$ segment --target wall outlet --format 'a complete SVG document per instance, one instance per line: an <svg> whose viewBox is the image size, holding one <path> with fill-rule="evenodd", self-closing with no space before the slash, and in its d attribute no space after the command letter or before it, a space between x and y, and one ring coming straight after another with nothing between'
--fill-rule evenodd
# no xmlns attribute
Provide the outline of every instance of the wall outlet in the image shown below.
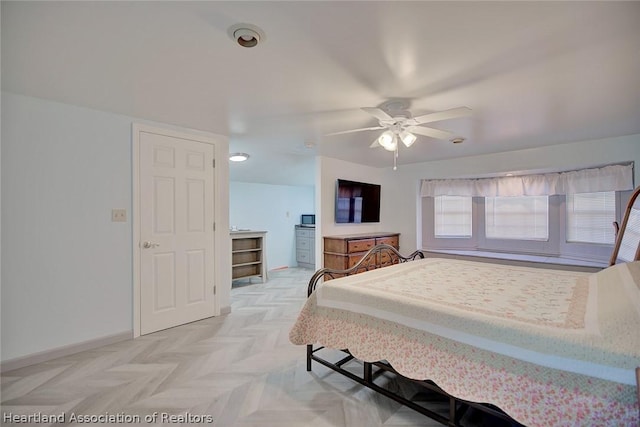
<svg viewBox="0 0 640 427"><path fill-rule="evenodd" d="M126 222L126 209L112 209L112 222Z"/></svg>

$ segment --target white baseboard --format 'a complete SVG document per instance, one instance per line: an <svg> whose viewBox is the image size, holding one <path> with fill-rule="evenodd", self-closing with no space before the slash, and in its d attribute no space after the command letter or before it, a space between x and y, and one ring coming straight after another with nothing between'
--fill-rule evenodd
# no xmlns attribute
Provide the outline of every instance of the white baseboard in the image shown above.
<svg viewBox="0 0 640 427"><path fill-rule="evenodd" d="M3 373L35 364L44 362L69 355L80 352L127 340L133 338L133 330L119 333L78 343L59 347L4 361L0 362L0 372Z"/></svg>
<svg viewBox="0 0 640 427"><path fill-rule="evenodd" d="M220 315L226 315L231 313L231 308L230 306L220 307Z"/></svg>

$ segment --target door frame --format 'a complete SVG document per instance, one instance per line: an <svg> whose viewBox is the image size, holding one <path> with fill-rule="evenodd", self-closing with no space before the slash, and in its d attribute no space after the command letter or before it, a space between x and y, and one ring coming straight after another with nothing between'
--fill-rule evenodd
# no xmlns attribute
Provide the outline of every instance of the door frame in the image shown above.
<svg viewBox="0 0 640 427"><path fill-rule="evenodd" d="M141 333L141 312L140 308L141 298L140 268L141 254L140 243L141 239L140 222L140 133L145 132L210 144L214 146L214 219L215 223L214 234L214 286L216 286L216 295L214 299L214 316L220 316L222 299L228 305L231 279L230 268L230 240L229 233L225 233L229 228L228 200L229 196L228 184L229 180L227 159L229 149L226 137L209 133L187 129L152 126L140 123L132 123L132 212L131 216L132 224L132 245L133 263L132 267L133 297L132 302L133 324L133 338L139 337ZM225 289L228 283L229 290Z"/></svg>

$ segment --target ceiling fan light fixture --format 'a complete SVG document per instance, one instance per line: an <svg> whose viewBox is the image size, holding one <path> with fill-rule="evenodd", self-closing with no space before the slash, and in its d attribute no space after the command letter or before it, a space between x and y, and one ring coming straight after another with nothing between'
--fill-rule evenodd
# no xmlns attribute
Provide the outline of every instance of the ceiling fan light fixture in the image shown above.
<svg viewBox="0 0 640 427"><path fill-rule="evenodd" d="M390 151L394 151L397 146L397 139L394 133L390 131L385 131L380 135L378 139L378 143L386 150Z"/></svg>
<svg viewBox="0 0 640 427"><path fill-rule="evenodd" d="M408 148L416 141L417 137L413 134L409 132L405 131L402 131L399 136L405 146Z"/></svg>

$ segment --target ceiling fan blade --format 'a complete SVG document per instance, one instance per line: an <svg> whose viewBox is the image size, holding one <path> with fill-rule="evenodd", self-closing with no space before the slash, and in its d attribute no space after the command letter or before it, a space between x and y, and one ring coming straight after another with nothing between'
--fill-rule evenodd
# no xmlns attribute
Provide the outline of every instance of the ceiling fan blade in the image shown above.
<svg viewBox="0 0 640 427"><path fill-rule="evenodd" d="M327 136L331 136L335 135L346 134L356 132L372 130L376 130L385 129L385 127L381 126L375 126L377 127L372 127L355 129L344 131L335 132L324 135Z"/></svg>
<svg viewBox="0 0 640 427"><path fill-rule="evenodd" d="M405 129L412 133L439 139L448 139L454 135L452 132L431 128L426 127L414 126L410 126Z"/></svg>
<svg viewBox="0 0 640 427"><path fill-rule="evenodd" d="M362 110L370 114L379 120L383 121L384 120L392 120L393 118L384 111L379 108L371 107L363 107Z"/></svg>
<svg viewBox="0 0 640 427"><path fill-rule="evenodd" d="M467 116L471 114L472 110L467 107L460 107L438 112L432 113L416 117L413 118L418 124L422 124L427 123L455 118Z"/></svg>

